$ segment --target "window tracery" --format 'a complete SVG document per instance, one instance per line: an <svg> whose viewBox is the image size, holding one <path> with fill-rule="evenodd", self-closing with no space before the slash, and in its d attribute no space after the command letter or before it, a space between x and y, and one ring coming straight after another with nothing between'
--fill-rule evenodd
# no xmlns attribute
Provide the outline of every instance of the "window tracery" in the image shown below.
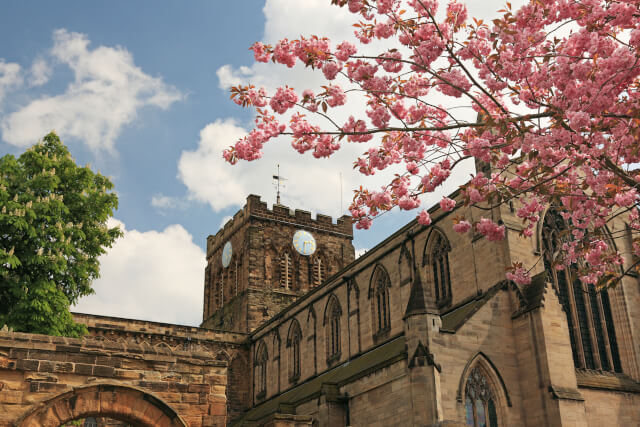
<svg viewBox="0 0 640 427"><path fill-rule="evenodd" d="M584 284L579 279L576 265L559 270L555 266L556 257L563 239L568 238L567 228L563 218L555 210L550 210L545 216L542 231L542 238L544 253L544 264L549 278L558 292L560 302L566 314L575 368L592 369L615 372L622 372L621 364L611 310L608 290L597 290L593 284Z"/></svg>
<svg viewBox="0 0 640 427"><path fill-rule="evenodd" d="M478 365L472 369L467 380L465 388L465 409L466 425L473 427L498 427L498 421L495 396L486 377Z"/></svg>

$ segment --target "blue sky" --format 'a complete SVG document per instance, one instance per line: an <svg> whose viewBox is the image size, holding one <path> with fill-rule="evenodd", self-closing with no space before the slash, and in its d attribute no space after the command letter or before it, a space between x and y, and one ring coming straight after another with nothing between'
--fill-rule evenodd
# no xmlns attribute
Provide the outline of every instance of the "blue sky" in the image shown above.
<svg viewBox="0 0 640 427"><path fill-rule="evenodd" d="M113 180L121 204L114 219L126 233L102 259L102 277L93 284L97 293L80 301L75 311L197 325L201 320L205 238L215 233L228 217L241 208L248 193L259 194L270 204L276 201L270 178L279 162L282 175L288 178L282 201L287 205L337 217L346 211L352 189L361 184L376 185L384 181L384 176L365 181L350 166L363 147L346 147L330 160L317 160L295 153L284 138L266 148L262 161L230 167L221 160L221 150L249 130L253 115L229 101L228 86L250 80L271 89L286 82L300 90L321 84L320 74L305 70L288 70L269 64L255 64L248 48L254 41L272 42L278 38L314 34L327 35L336 40L352 39L351 17L345 10L330 6L328 0L204 1L175 2L163 1L60 2L24 1L3 3L0 18L0 139L0 154L19 154L53 128L70 148L79 165L89 164ZM368 249L414 217L414 213L393 212L377 220L370 231L356 233L355 248ZM501 1L473 2L470 12L482 15L499 8ZM442 192L452 191L465 176L464 172Z"/></svg>

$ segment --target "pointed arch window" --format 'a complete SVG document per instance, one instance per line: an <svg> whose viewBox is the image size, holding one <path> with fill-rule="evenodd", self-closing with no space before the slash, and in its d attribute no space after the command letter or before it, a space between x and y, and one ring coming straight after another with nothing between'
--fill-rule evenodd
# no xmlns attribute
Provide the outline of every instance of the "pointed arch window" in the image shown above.
<svg viewBox="0 0 640 427"><path fill-rule="evenodd" d="M340 319L342 312L340 305L337 299L334 295L330 295L325 314L325 318L327 349L327 363L330 365L341 357L340 329Z"/></svg>
<svg viewBox="0 0 640 427"><path fill-rule="evenodd" d="M256 359L254 369L254 380L256 391L256 398L259 399L266 397L267 379L267 373L268 355L266 346L262 341L257 348L256 355Z"/></svg>
<svg viewBox="0 0 640 427"><path fill-rule="evenodd" d="M432 278L436 303L441 307L451 303L451 286L448 254L450 251L450 245L442 233L434 229L429 237L426 248L428 252L424 259Z"/></svg>
<svg viewBox="0 0 640 427"><path fill-rule="evenodd" d="M390 316L389 289L391 285L390 279L386 270L379 264L374 270L371 281L370 294L370 299L372 296L372 304L374 324L374 339L387 334L390 329Z"/></svg>
<svg viewBox="0 0 640 427"><path fill-rule="evenodd" d="M498 420L495 396L486 377L478 365L472 369L467 380L465 388L465 411L466 425L473 427L498 427Z"/></svg>
<svg viewBox="0 0 640 427"><path fill-rule="evenodd" d="M295 382L300 378L301 372L301 347L302 335L299 323L294 319L291 324L287 341L287 347L289 347L289 378L290 382Z"/></svg>
<svg viewBox="0 0 640 427"><path fill-rule="evenodd" d="M286 251L281 254L279 268L280 274L280 286L286 289L291 289L293 280L293 263L291 254L287 251Z"/></svg>
<svg viewBox="0 0 640 427"><path fill-rule="evenodd" d="M321 285L326 278L326 263L323 257L319 254L313 259L312 272L312 279L311 283L313 287Z"/></svg>
<svg viewBox="0 0 640 427"><path fill-rule="evenodd" d="M570 237L564 220L553 208L545 215L542 231L542 240L544 252L543 258L548 277L552 282L558 293L560 302L566 314L575 368L591 369L614 372L622 372L621 364L611 310L610 301L607 289L597 290L593 284L584 284L579 279L576 265L560 270L555 268L556 257L563 239Z"/></svg>
<svg viewBox="0 0 640 427"><path fill-rule="evenodd" d="M400 275L400 286L403 286L411 282L412 276L411 257L407 248L403 244L398 261L398 267Z"/></svg>

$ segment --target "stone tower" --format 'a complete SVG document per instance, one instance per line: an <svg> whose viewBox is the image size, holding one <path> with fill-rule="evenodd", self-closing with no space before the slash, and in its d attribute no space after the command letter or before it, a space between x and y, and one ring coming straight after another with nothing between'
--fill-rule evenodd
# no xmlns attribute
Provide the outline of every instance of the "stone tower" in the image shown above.
<svg viewBox="0 0 640 427"><path fill-rule="evenodd" d="M207 265L205 270L203 328L243 332L250 332L294 301L299 296L312 290L354 260L355 252L352 244L353 234L350 216L343 216L334 224L331 217L319 214L313 220L310 212L296 209L295 213L286 206L275 204L271 210L255 195L249 195L246 204L218 233L207 238Z"/></svg>

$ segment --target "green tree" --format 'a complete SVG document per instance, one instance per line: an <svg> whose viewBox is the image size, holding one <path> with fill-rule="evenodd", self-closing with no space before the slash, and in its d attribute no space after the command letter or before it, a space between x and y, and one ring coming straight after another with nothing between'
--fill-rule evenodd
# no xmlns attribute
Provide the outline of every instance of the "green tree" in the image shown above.
<svg viewBox="0 0 640 427"><path fill-rule="evenodd" d="M85 326L75 323L68 307L81 297L93 293L92 280L99 276L99 257L122 234L118 227L108 228L107 221L117 207L117 196L111 190L113 185L108 178L94 172L88 167L78 167L68 150L55 133L49 133L43 140L16 158L12 154L0 158L0 326L5 325L17 331L68 336L80 336L86 332Z"/></svg>

